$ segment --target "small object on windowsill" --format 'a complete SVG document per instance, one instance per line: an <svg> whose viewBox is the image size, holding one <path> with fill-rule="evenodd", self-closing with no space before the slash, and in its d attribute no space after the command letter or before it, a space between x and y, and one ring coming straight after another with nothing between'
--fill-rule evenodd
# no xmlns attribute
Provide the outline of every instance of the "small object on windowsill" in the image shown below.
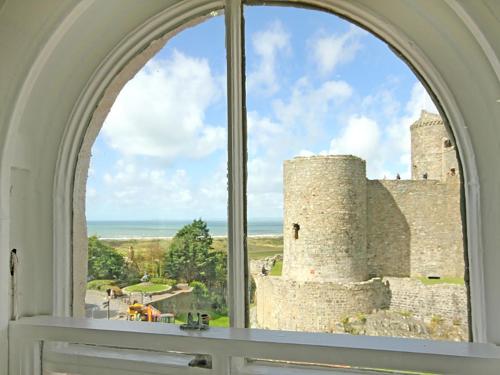
<svg viewBox="0 0 500 375"><path fill-rule="evenodd" d="M200 354L196 354L194 359L191 360L188 365L191 367L196 367L201 368L212 369L212 359L210 355Z"/></svg>
<svg viewBox="0 0 500 375"><path fill-rule="evenodd" d="M195 321L191 312L188 313L187 323L181 325L180 328L182 330L206 330L209 328L208 324L203 323L201 319L201 314L197 312L197 320ZM205 320L206 322L206 319L202 319Z"/></svg>

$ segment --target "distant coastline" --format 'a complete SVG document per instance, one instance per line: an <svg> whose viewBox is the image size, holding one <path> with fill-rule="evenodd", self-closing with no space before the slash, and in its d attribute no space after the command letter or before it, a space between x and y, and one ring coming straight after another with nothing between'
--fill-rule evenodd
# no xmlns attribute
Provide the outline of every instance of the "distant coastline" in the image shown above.
<svg viewBox="0 0 500 375"><path fill-rule="evenodd" d="M137 240L141 241L148 240L169 240L175 237L172 236L164 237L106 237L102 237L98 236L100 240L109 241L120 241ZM255 235L247 235L248 238L260 239L271 238L280 238L284 235L280 234L259 234ZM227 235L221 235L219 236L212 236L213 238L218 239L222 239L227 238Z"/></svg>
<svg viewBox="0 0 500 375"><path fill-rule="evenodd" d="M99 221L89 220L87 223L87 232L89 237L95 235L101 239L106 240L144 240L167 239L174 237L178 230L192 221L181 220L175 221L142 220L140 221ZM266 238L281 237L283 232L283 224L281 219L267 219L265 220L256 220L248 222L248 237L253 238L261 237ZM222 238L227 237L227 222L220 220L207 220L207 224L211 235L215 238Z"/></svg>

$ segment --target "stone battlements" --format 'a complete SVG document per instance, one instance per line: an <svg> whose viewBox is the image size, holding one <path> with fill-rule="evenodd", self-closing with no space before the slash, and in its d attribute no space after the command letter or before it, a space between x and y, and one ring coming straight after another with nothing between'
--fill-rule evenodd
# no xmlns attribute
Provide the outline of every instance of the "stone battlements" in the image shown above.
<svg viewBox="0 0 500 375"><path fill-rule="evenodd" d="M295 158L284 162L284 232L283 275L279 277L258 276L256 280L257 306L257 322L260 327L322 331L331 331L344 314L369 313L374 310L390 308L392 292L389 284L380 282L382 277L406 279L434 275L459 278L464 277L464 255L458 165L454 147L439 115L422 111L421 118L411 126L412 146L412 180L368 180L366 176L366 161L354 155L325 155ZM304 306L314 306L315 315L305 317L298 314ZM393 306L406 306L402 298L392 300ZM425 293L421 303L432 305ZM399 287L397 296L407 295Z"/></svg>

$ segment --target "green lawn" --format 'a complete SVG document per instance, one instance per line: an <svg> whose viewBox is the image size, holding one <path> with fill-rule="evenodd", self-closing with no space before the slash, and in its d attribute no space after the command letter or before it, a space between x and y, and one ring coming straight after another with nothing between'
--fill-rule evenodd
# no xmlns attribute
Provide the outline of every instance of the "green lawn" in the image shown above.
<svg viewBox="0 0 500 375"><path fill-rule="evenodd" d="M275 265L274 265L269 274L271 276L281 276L282 274L283 261L276 261Z"/></svg>
<svg viewBox="0 0 500 375"><path fill-rule="evenodd" d="M429 285L440 284L444 283L449 284L464 285L464 280L463 278L455 277L446 277L438 279L429 279L425 277L419 277L418 279L425 285Z"/></svg>
<svg viewBox="0 0 500 375"><path fill-rule="evenodd" d="M169 285L163 284L139 283L141 284L130 285L132 286L128 286L123 290L126 292L134 292L153 293L167 291L170 287Z"/></svg>
<svg viewBox="0 0 500 375"><path fill-rule="evenodd" d="M229 327L229 317L227 316L219 316L219 317L211 319L209 325L215 327Z"/></svg>
<svg viewBox="0 0 500 375"><path fill-rule="evenodd" d="M249 259L258 259L276 255L277 254L283 254L283 237L250 237L247 242L248 246Z"/></svg>

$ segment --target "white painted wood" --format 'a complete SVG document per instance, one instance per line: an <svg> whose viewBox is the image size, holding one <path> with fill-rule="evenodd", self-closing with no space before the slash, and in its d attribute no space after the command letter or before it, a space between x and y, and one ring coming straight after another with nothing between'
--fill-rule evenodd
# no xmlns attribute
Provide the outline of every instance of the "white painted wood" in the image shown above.
<svg viewBox="0 0 500 375"><path fill-rule="evenodd" d="M242 5L241 0L227 0L225 9L226 25L227 72L228 122L229 131L228 142L228 244L228 287L229 311L231 326L241 328L246 327L247 314L246 309L248 297L247 292L247 279L248 267L246 239L246 182L247 178L246 167L246 113L245 108L243 51L244 45L243 40Z"/></svg>
<svg viewBox="0 0 500 375"><path fill-rule="evenodd" d="M374 368L390 368L404 370L461 374L479 373L484 375L497 374L500 367L500 348L490 344L459 343L377 337L287 332L233 328L229 329L213 328L204 332L181 331L177 325L116 321L92 320L49 317L24 318L11 324L11 333L17 338L24 340L78 343L117 348L133 348L141 350L205 353L212 355L214 359L214 367L220 375L219 368L224 370L232 357L246 357L300 362L356 366ZM244 371L251 371L248 365Z"/></svg>
<svg viewBox="0 0 500 375"><path fill-rule="evenodd" d="M139 350L122 350L115 348L98 347L72 344L64 345L51 345L49 344L44 345L43 356L43 365L44 371L61 372L73 372L81 374L93 374L104 373L103 369L110 370L122 374L157 374L180 375L217 374L217 372L188 366L189 361L193 358L193 355L187 355L172 353L154 352Z"/></svg>
<svg viewBox="0 0 500 375"><path fill-rule="evenodd" d="M10 353L9 364L9 375L41 375L42 367L42 349L43 343L39 340L34 340L28 336L14 336L9 342L9 349Z"/></svg>
<svg viewBox="0 0 500 375"><path fill-rule="evenodd" d="M70 202L53 183L69 186L72 182L71 176L60 178L55 176L66 169L57 167L55 160L69 158L69 172L92 109L112 75L114 65L128 60L126 56L114 49L121 41L135 45L127 39L131 32L160 11L173 1L140 2L127 0L94 1L89 11L85 12L55 40L52 35L73 7L84 2L42 2L38 0L6 1L0 13L0 43L2 47L0 77L0 240L2 245L0 251L0 375L7 374L7 326L9 318L8 295L8 258L11 228L9 205L12 166L30 170L34 178L29 194L34 203L31 209L35 224L25 223L14 231L24 230L30 241L37 243L36 250L30 250L25 260L29 269L37 268L42 276L36 284L24 286L23 293L30 297L32 308L42 313L52 313L52 302L67 299L67 285L53 286L52 274L66 271L67 261L55 262L52 257L70 251L67 247L71 242L58 236L72 234L66 218L72 208L64 206ZM432 89L453 129L463 161L466 192L468 239L470 257L474 334L476 340L500 344L500 326L497 319L500 308L499 283L500 255L498 251L500 214L500 170L495 166L499 156L500 85L490 54L500 55L500 34L497 27L482 23L500 12L497 1L459 2L483 35L479 37L471 22L451 8L446 2L423 0L419 1L319 0L307 3L336 11L362 24L380 35L404 55ZM471 358L463 363L439 354L420 357L420 367L427 365L442 369L442 373L470 372L482 375L489 359ZM392 359L411 365L417 360L401 346L400 361L396 351L389 355L383 349L373 358L374 349L353 348L345 347L348 358L377 363L385 359L392 364ZM112 331L107 333L93 329L73 334L64 327L66 337L78 340L95 338L107 342L130 337L125 333ZM308 336L298 335L296 342L289 347L267 343L263 349L269 349L269 353L304 356L300 349L314 353L307 345L303 347L298 339ZM76 112L75 103L80 104L86 114L75 120L78 126L70 130L67 121ZM113 7L123 13L113 19L113 28L109 27L109 18L101 18ZM78 59L78 49L92 41L93 48L87 52L84 59ZM182 1L180 6L197 8L201 1ZM320 348L324 355L330 351L343 352L340 342L336 348ZM67 311L67 302L53 302L57 310ZM62 230L55 236L57 249L53 252L54 231L57 226ZM242 354L246 348L245 343L234 347ZM56 41L48 51L45 47L46 41ZM95 35L105 25L109 32ZM365 344L365 338L348 339ZM192 342L205 343L205 338L201 337ZM395 339L393 350L398 349L399 340ZM11 351L11 360L20 354ZM58 146L67 150L58 154ZM46 325L45 330L59 332ZM220 341L211 341L216 349ZM276 337L282 337L281 333L270 333ZM11 337L15 341L16 333L11 331ZM488 44L477 40L485 37ZM44 59L36 58L41 51ZM68 280L65 275L56 280Z"/></svg>

